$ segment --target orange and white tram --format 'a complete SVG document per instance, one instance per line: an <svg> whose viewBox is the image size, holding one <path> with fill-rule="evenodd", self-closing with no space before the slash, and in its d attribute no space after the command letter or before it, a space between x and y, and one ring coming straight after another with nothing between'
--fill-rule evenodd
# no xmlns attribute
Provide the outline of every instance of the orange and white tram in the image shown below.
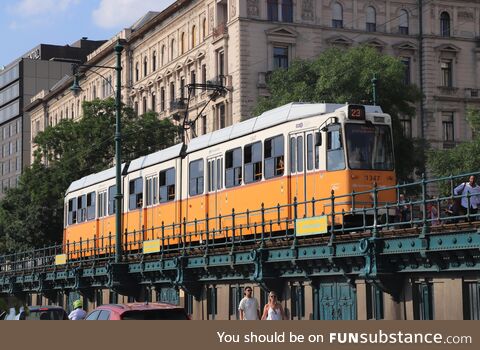
<svg viewBox="0 0 480 350"><path fill-rule="evenodd" d="M233 210L237 213L251 211L252 215L237 215L235 225L247 228L241 232L245 236L260 220L282 222L277 229L285 229L294 214L289 204L330 197L333 189L336 197L346 195L335 201L335 213L351 213L353 207L372 207L373 202L370 194L348 195L352 193L372 190L374 181L379 188L396 184L391 124L391 117L383 112L379 106L292 103L266 112L259 116L193 139L185 146L180 144L140 158L122 166L122 183L123 203L122 232L138 232L144 235L143 240L171 236L170 244L178 243L179 235L189 235L189 241L205 239L201 234L193 236L193 232L203 232L217 229L216 220L210 221L204 219L231 215ZM97 247L111 245L108 236L115 231L115 168L74 181L66 191L64 241L70 243L95 239ZM378 203L396 202L395 191L379 191ZM331 214L331 201L316 201L316 213ZM297 205L297 218L306 215L307 206ZM258 209L263 208L283 208L280 210L264 211L261 218ZM350 220L347 214L334 220ZM220 236L224 231L218 230Z"/></svg>

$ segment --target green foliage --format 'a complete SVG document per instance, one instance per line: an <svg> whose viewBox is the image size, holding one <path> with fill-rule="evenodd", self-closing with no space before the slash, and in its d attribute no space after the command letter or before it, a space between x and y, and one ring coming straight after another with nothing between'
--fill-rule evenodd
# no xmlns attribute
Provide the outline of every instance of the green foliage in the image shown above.
<svg viewBox="0 0 480 350"><path fill-rule="evenodd" d="M0 204L0 252L11 252L61 242L63 227L63 200L65 192L71 182L85 176L113 166L115 157L115 104L113 99L97 100L83 103L83 116L79 121L63 120L54 127L50 127L36 136L35 142L38 146L35 152L35 162L21 175L18 187L10 190ZM122 107L122 162L136 158L173 145L178 135L178 128L167 120L159 120L154 112L137 117L131 108Z"/></svg>
<svg viewBox="0 0 480 350"><path fill-rule="evenodd" d="M366 46L345 50L333 48L326 51L313 60L298 60L293 62L288 70L281 69L274 71L268 80L267 85L271 93L271 97L260 99L255 109L255 114L258 115L264 111L292 102L360 103L365 104L372 103L373 84L371 80L375 75L377 79L377 104L381 106L384 111L392 116L394 139L396 154L396 167L399 180L407 181L411 178L413 168L422 173L424 166L424 151L426 144L420 140L415 141L404 137L399 119L400 115L414 117L415 113L415 102L420 101L421 95L417 87L403 84L404 72L404 66L397 58L381 54L376 50ZM412 155L405 158L405 154Z"/></svg>
<svg viewBox="0 0 480 350"><path fill-rule="evenodd" d="M467 112L467 119L474 133L474 139L470 142L466 142L459 145L452 149L444 150L431 150L428 154L428 160L427 164L432 171L434 175L440 177L475 172L479 171L480 167L480 138L478 134L480 130L480 110L470 109Z"/></svg>

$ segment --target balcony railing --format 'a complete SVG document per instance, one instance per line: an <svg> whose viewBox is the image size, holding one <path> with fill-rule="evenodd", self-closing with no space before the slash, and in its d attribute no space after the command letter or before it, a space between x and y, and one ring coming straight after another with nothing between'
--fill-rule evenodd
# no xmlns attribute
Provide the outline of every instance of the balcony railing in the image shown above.
<svg viewBox="0 0 480 350"><path fill-rule="evenodd" d="M219 39L228 34L228 29L226 23L222 23L213 29L213 40L215 40Z"/></svg>
<svg viewBox="0 0 480 350"><path fill-rule="evenodd" d="M170 112L178 112L185 111L187 106L184 98L180 98L172 101L170 101Z"/></svg>

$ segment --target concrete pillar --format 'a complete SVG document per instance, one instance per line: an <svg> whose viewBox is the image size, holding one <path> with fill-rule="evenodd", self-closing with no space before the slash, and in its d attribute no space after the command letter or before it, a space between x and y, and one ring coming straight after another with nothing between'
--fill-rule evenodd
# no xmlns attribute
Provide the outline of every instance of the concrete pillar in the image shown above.
<svg viewBox="0 0 480 350"><path fill-rule="evenodd" d="M434 320L463 320L463 311L462 302L463 298L462 291L462 278L441 278L433 280L433 290Z"/></svg>
<svg viewBox="0 0 480 350"><path fill-rule="evenodd" d="M360 320L366 320L368 319L367 310L367 293L366 289L367 285L365 281L366 280L358 280L356 281L357 305L357 319Z"/></svg>

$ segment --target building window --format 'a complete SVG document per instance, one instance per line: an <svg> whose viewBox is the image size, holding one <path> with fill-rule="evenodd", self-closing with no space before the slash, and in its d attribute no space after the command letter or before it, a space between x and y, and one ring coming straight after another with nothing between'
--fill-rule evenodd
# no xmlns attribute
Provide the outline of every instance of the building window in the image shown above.
<svg viewBox="0 0 480 350"><path fill-rule="evenodd" d="M189 167L189 192L190 196L193 196L204 193L204 171L203 158L195 161L190 162Z"/></svg>
<svg viewBox="0 0 480 350"><path fill-rule="evenodd" d="M152 93L151 102L151 109L154 113L156 110L156 94L154 93Z"/></svg>
<svg viewBox="0 0 480 350"><path fill-rule="evenodd" d="M225 54L223 50L221 50L217 52L217 67L219 82L217 82L221 85L223 85L223 81L222 80L225 74Z"/></svg>
<svg viewBox="0 0 480 350"><path fill-rule="evenodd" d="M343 9L341 5L337 2L333 4L332 11L332 27L337 28L343 28Z"/></svg>
<svg viewBox="0 0 480 350"><path fill-rule="evenodd" d="M203 116L201 117L202 121L202 133L203 135L207 133L207 120L206 116Z"/></svg>
<svg viewBox="0 0 480 350"><path fill-rule="evenodd" d="M143 63L143 76L146 77L148 73L148 61L147 57L145 57Z"/></svg>
<svg viewBox="0 0 480 350"><path fill-rule="evenodd" d="M202 66L201 72L202 70L202 84L204 84L205 85L207 81L206 75L207 75L206 69L206 65L204 63ZM205 86L204 88L204 92L206 90Z"/></svg>
<svg viewBox="0 0 480 350"><path fill-rule="evenodd" d="M278 0L267 0L267 16L269 21L278 21Z"/></svg>
<svg viewBox="0 0 480 350"><path fill-rule="evenodd" d="M183 76L180 80L180 97L183 102L185 98L185 79Z"/></svg>
<svg viewBox="0 0 480 350"><path fill-rule="evenodd" d="M289 22L289 23L293 22L293 5L292 0L282 0L282 21L285 22Z"/></svg>
<svg viewBox="0 0 480 350"><path fill-rule="evenodd" d="M140 115L139 114L139 110L138 101L135 101L134 104L134 111L136 116Z"/></svg>
<svg viewBox="0 0 480 350"><path fill-rule="evenodd" d="M442 121L443 137L443 141L451 142L454 141L454 113L452 112L445 112L443 113L442 114Z"/></svg>
<svg viewBox="0 0 480 350"><path fill-rule="evenodd" d="M140 177L130 181L129 186L129 210L133 210L144 207L143 206L143 179L144 178Z"/></svg>
<svg viewBox="0 0 480 350"><path fill-rule="evenodd" d="M430 282L423 282L421 283L416 283L412 285L413 291L413 296L414 320L433 320L434 311L433 308L433 284Z"/></svg>
<svg viewBox="0 0 480 350"><path fill-rule="evenodd" d="M464 282L463 287L463 298L464 320L480 320L480 282L477 281L473 282Z"/></svg>
<svg viewBox="0 0 480 350"><path fill-rule="evenodd" d="M137 62L135 66L135 81L138 81L139 79L139 63ZM95 87L94 88L95 90Z"/></svg>
<svg viewBox="0 0 480 350"><path fill-rule="evenodd" d="M160 90L160 110L161 112L165 111L165 89L163 86Z"/></svg>
<svg viewBox="0 0 480 350"><path fill-rule="evenodd" d="M175 56L175 39L172 39L171 41L170 54L171 60L173 60Z"/></svg>
<svg viewBox="0 0 480 350"><path fill-rule="evenodd" d="M288 47L274 47L273 50L273 65L274 69L282 68L287 69L289 64L288 57Z"/></svg>
<svg viewBox="0 0 480 350"><path fill-rule="evenodd" d="M411 62L409 57L402 57L401 60L404 66L404 77L403 81L405 85L410 85L411 81Z"/></svg>
<svg viewBox="0 0 480 350"><path fill-rule="evenodd" d="M191 37L191 43L193 49L196 45L196 28L195 24L192 28Z"/></svg>
<svg viewBox="0 0 480 350"><path fill-rule="evenodd" d="M182 33L181 36L181 44L180 42L181 48L181 54L184 54L186 50L185 39L186 41L185 37L185 33Z"/></svg>
<svg viewBox="0 0 480 350"><path fill-rule="evenodd" d="M443 37L450 37L451 33L450 32L450 15L446 12L442 12L440 16L440 35Z"/></svg>
<svg viewBox="0 0 480 350"><path fill-rule="evenodd" d="M400 11L399 22L399 33L403 35L408 35L409 33L409 18L408 13L406 10L402 10Z"/></svg>
<svg viewBox="0 0 480 350"><path fill-rule="evenodd" d="M366 10L366 30L369 32L375 32L376 30L376 13L375 9L371 6L368 6Z"/></svg>
<svg viewBox="0 0 480 350"><path fill-rule="evenodd" d="M192 315L193 313L194 298L192 294L186 294L185 297L185 310L188 315Z"/></svg>
<svg viewBox="0 0 480 350"><path fill-rule="evenodd" d="M301 320L304 316L305 318L305 297L304 286L302 285L293 285L295 286L291 286L291 318Z"/></svg>
<svg viewBox="0 0 480 350"><path fill-rule="evenodd" d="M155 72L157 67L157 56L156 51L153 51L152 58L152 71Z"/></svg>
<svg viewBox="0 0 480 350"><path fill-rule="evenodd" d="M204 18L202 24L202 41L204 41L206 37L207 33L207 22L206 18Z"/></svg>
<svg viewBox="0 0 480 350"><path fill-rule="evenodd" d="M402 131L404 136L408 138L411 138L412 136L412 122L410 117L406 116L401 116L400 118L400 122L402 126Z"/></svg>
<svg viewBox="0 0 480 350"><path fill-rule="evenodd" d="M170 101L173 102L174 102L175 98L175 86L174 82L171 82L170 85Z"/></svg>
<svg viewBox="0 0 480 350"><path fill-rule="evenodd" d="M212 286L207 288L207 307L208 319L210 320L214 320L217 313L218 308L217 305L217 288Z"/></svg>
<svg viewBox="0 0 480 350"><path fill-rule="evenodd" d="M239 304L243 297L243 288L239 286L234 286L236 287L230 287L229 302L229 310L230 310L229 314L231 319L239 319L239 312L238 308Z"/></svg>
<svg viewBox="0 0 480 350"><path fill-rule="evenodd" d="M175 168L171 168L164 171L161 171L159 175L160 197L160 203L164 203L166 202L175 200Z"/></svg>
<svg viewBox="0 0 480 350"><path fill-rule="evenodd" d="M226 112L225 103L224 105L223 103L219 105L217 110L218 112L218 125L219 129L221 129L225 128L226 124Z"/></svg>
<svg viewBox="0 0 480 350"><path fill-rule="evenodd" d="M441 83L443 87L452 87L453 85L452 72L452 61L450 60L443 60L441 63L441 77L442 81Z"/></svg>
<svg viewBox="0 0 480 350"><path fill-rule="evenodd" d="M376 286L370 283L366 283L366 287L367 319L372 319L379 320L384 319L384 301L383 292Z"/></svg>

